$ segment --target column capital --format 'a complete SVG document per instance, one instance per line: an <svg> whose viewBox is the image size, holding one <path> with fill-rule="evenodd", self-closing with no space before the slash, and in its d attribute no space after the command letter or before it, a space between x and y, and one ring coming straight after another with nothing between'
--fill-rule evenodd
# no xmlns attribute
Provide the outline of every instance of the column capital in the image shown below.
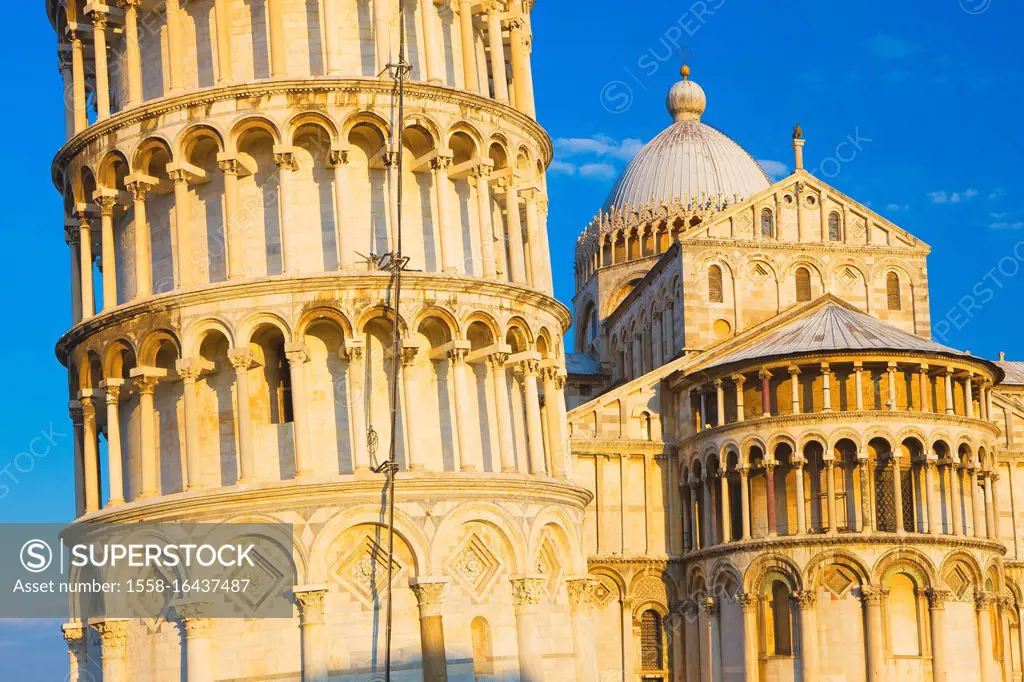
<svg viewBox="0 0 1024 682"><path fill-rule="evenodd" d="M540 361L537 359L527 359L519 361L517 364L519 371L525 376L537 376L540 371Z"/></svg>
<svg viewBox="0 0 1024 682"><path fill-rule="evenodd" d="M105 217L109 217L113 215L114 208L117 204L117 196L110 194L103 190L97 190L95 193L93 198L94 202L100 210L100 214Z"/></svg>
<svg viewBox="0 0 1024 682"><path fill-rule="evenodd" d="M176 371L185 384L192 384L196 383L203 373L204 369L200 364L194 360L182 359L177 361L176 366Z"/></svg>
<svg viewBox="0 0 1024 682"><path fill-rule="evenodd" d="M986 591L978 591L975 595L975 606L978 611L982 611L996 603L999 597L995 593Z"/></svg>
<svg viewBox="0 0 1024 682"><path fill-rule="evenodd" d="M70 49L58 49L58 56L59 70L62 74L72 68L72 57Z"/></svg>
<svg viewBox="0 0 1024 682"><path fill-rule="evenodd" d="M949 590L944 590L933 588L929 588L925 593L931 609L941 609L945 607L945 603L952 597L952 592Z"/></svg>
<svg viewBox="0 0 1024 682"><path fill-rule="evenodd" d="M301 343L289 343L285 345L285 355L290 366L293 364L302 365L308 361L308 352L306 346Z"/></svg>
<svg viewBox="0 0 1024 682"><path fill-rule="evenodd" d="M98 5L92 2L92 6L88 9L88 13L93 23L95 30L100 31L106 30L108 23L108 9L104 6Z"/></svg>
<svg viewBox="0 0 1024 682"><path fill-rule="evenodd" d="M65 242L68 246L73 247L79 246L81 242L80 231L77 226L68 226L66 225L64 229Z"/></svg>
<svg viewBox="0 0 1024 682"><path fill-rule="evenodd" d="M597 580L588 577L568 579L566 582L569 599L570 610L574 612L589 612L595 604L595 591L600 584Z"/></svg>
<svg viewBox="0 0 1024 682"><path fill-rule="evenodd" d="M804 611L812 609L815 607L817 599L816 593L812 591L804 590L795 592L791 596L792 601L798 606L799 610Z"/></svg>
<svg viewBox="0 0 1024 682"><path fill-rule="evenodd" d="M201 602L194 602L180 605L175 607L175 613L177 617L179 626L188 639L209 635L212 623L208 615L209 611L209 605Z"/></svg>
<svg viewBox="0 0 1024 682"><path fill-rule="evenodd" d="M97 396L97 391L90 389L82 389L78 395L78 401L81 406L85 418L90 418L95 416L95 403Z"/></svg>
<svg viewBox="0 0 1024 682"><path fill-rule="evenodd" d="M142 4L142 0L118 0L118 6L122 9L126 10L130 8L138 9Z"/></svg>
<svg viewBox="0 0 1024 682"><path fill-rule="evenodd" d="M81 427L84 423L84 411L79 402L75 399L69 407L69 417L72 422L74 427Z"/></svg>
<svg viewBox="0 0 1024 682"><path fill-rule="evenodd" d="M414 346L402 346L401 348L401 355L402 353L401 361L404 368L414 364L420 347Z"/></svg>
<svg viewBox="0 0 1024 682"><path fill-rule="evenodd" d="M509 353L500 351L487 355L487 362L496 370L504 367L509 357Z"/></svg>
<svg viewBox="0 0 1024 682"><path fill-rule="evenodd" d="M450 363L454 366L459 366L465 364L468 355L470 351L466 348L456 348L458 347L448 350L447 357Z"/></svg>
<svg viewBox="0 0 1024 682"><path fill-rule="evenodd" d="M329 589L325 586L305 586L301 587L295 586L292 591L300 613L301 624L306 625L323 623L325 608L325 599Z"/></svg>
<svg viewBox="0 0 1024 682"><path fill-rule="evenodd" d="M249 369L254 364L254 357L252 351L247 348L231 350L228 354L229 361L236 371Z"/></svg>
<svg viewBox="0 0 1024 682"><path fill-rule="evenodd" d="M240 175L242 168L239 159L235 157L230 157L228 158L222 158L218 159L218 168L224 175Z"/></svg>
<svg viewBox="0 0 1024 682"><path fill-rule="evenodd" d="M712 596L707 596L701 601L700 606L704 611L706 615L710 618L718 612L719 606L718 602Z"/></svg>
<svg viewBox="0 0 1024 682"><path fill-rule="evenodd" d="M756 611L759 603L759 598L754 594L743 592L736 594L736 600L743 611L748 612Z"/></svg>
<svg viewBox="0 0 1024 682"><path fill-rule="evenodd" d="M530 606L540 604L544 591L545 579L537 577L510 578L512 587L513 605L517 607Z"/></svg>
<svg viewBox="0 0 1024 682"><path fill-rule="evenodd" d="M410 582L410 586L417 600L421 618L425 617L440 616L443 602L450 592L451 588L450 583L447 579L439 578L419 579Z"/></svg>
<svg viewBox="0 0 1024 682"><path fill-rule="evenodd" d="M120 659L126 654L128 621L121 619L109 619L92 623L91 626L100 636L103 659Z"/></svg>
<svg viewBox="0 0 1024 682"><path fill-rule="evenodd" d="M889 595L889 589L887 588L869 585L861 586L861 591L860 600L866 605L872 605L881 604L882 600Z"/></svg>
<svg viewBox="0 0 1024 682"><path fill-rule="evenodd" d="M167 172L168 178L175 184L188 183L191 175L188 170L180 167L168 167Z"/></svg>
<svg viewBox="0 0 1024 682"><path fill-rule="evenodd" d="M281 171L294 171L298 169L297 163L294 157L293 149L289 146L275 146L273 153L275 163Z"/></svg>
<svg viewBox="0 0 1024 682"><path fill-rule="evenodd" d="M430 168L433 173L447 173L452 165L453 158L451 155L439 154L430 160Z"/></svg>
<svg viewBox="0 0 1024 682"><path fill-rule="evenodd" d="M336 167L341 166L346 166L349 162L349 149L340 147L332 147L329 154L329 161L331 165Z"/></svg>
<svg viewBox="0 0 1024 682"><path fill-rule="evenodd" d="M787 366L788 373L792 376L796 376L801 374L801 371L799 367L794 365Z"/></svg>
<svg viewBox="0 0 1024 682"><path fill-rule="evenodd" d="M733 380L737 387L742 387L746 380L745 375L737 373L730 376L731 379Z"/></svg>
<svg viewBox="0 0 1024 682"><path fill-rule="evenodd" d="M721 377L720 377L713 379L712 384L716 390L717 390L721 389L723 385L723 381Z"/></svg>
<svg viewBox="0 0 1024 682"><path fill-rule="evenodd" d="M86 628L82 623L77 621L62 624L62 635L72 653L83 653L86 649L88 644Z"/></svg>
<svg viewBox="0 0 1024 682"><path fill-rule="evenodd" d="M130 372L130 376L134 385L141 394L145 394L152 395L158 382L167 375L167 370L154 367L135 367Z"/></svg>
<svg viewBox="0 0 1024 682"><path fill-rule="evenodd" d="M105 392L107 404L117 404L120 398L120 395L125 383L123 379L106 379L100 382L100 387Z"/></svg>
<svg viewBox="0 0 1024 682"><path fill-rule="evenodd" d="M766 379L771 379L772 375L772 372L766 368L761 368L758 373L758 377L763 380Z"/></svg>

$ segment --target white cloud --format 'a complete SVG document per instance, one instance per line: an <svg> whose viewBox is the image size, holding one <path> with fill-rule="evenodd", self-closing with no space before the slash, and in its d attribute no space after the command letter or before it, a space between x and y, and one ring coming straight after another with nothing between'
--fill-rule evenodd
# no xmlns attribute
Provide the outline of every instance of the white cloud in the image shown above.
<svg viewBox="0 0 1024 682"><path fill-rule="evenodd" d="M979 191L972 188L957 192L948 192L944 190L929 192L928 195L933 204L956 204L973 198L979 195Z"/></svg>
<svg viewBox="0 0 1024 682"><path fill-rule="evenodd" d="M878 58L890 60L896 60L905 58L911 55L914 51L911 45L905 41L897 37L890 34L882 34L876 36L869 41L869 50Z"/></svg>
<svg viewBox="0 0 1024 682"><path fill-rule="evenodd" d="M636 138L628 138L618 141L606 135L599 134L592 137L578 138L559 138L554 141L556 153L561 156L590 155L600 157L608 157L623 161L630 161L643 146L643 141Z"/></svg>
<svg viewBox="0 0 1024 682"><path fill-rule="evenodd" d="M769 177L774 180L778 180L787 176L790 174L789 167L784 163L779 161L765 159L756 161Z"/></svg>
<svg viewBox="0 0 1024 682"><path fill-rule="evenodd" d="M564 162L556 159L552 161L549 167L549 172L571 176L575 175L577 171L577 168L575 164Z"/></svg>
<svg viewBox="0 0 1024 682"><path fill-rule="evenodd" d="M579 166L579 173L581 177L600 179L614 179L618 173L614 165L606 163L589 163Z"/></svg>
<svg viewBox="0 0 1024 682"><path fill-rule="evenodd" d="M989 200L997 200L1002 198L1006 196L1006 192L1002 187L997 187L991 191L991 192L988 196Z"/></svg>
<svg viewBox="0 0 1024 682"><path fill-rule="evenodd" d="M886 205L886 209L891 212L904 211L909 210L909 204L890 203Z"/></svg>
<svg viewBox="0 0 1024 682"><path fill-rule="evenodd" d="M994 219L999 220L1006 218L1009 214L1005 212L990 212L990 217Z"/></svg>
<svg viewBox="0 0 1024 682"><path fill-rule="evenodd" d="M1006 222L1008 221L998 221L990 224L990 228L996 230L1015 230L1024 229L1024 221Z"/></svg>

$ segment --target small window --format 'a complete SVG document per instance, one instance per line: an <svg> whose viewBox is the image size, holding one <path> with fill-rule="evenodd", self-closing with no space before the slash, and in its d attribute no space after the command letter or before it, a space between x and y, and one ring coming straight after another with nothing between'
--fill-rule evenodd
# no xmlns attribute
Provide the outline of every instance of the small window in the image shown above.
<svg viewBox="0 0 1024 682"><path fill-rule="evenodd" d="M713 265L709 268L708 275L708 301L714 303L722 303L724 300L723 285L723 277L721 268L717 265Z"/></svg>
<svg viewBox="0 0 1024 682"><path fill-rule="evenodd" d="M589 340L592 341L596 339L599 327L599 323L598 312L596 307L591 309L590 332L590 336Z"/></svg>
<svg viewBox="0 0 1024 682"><path fill-rule="evenodd" d="M646 671L655 671L664 669L663 659L662 626L660 615L652 610L646 610L641 617L641 668Z"/></svg>
<svg viewBox="0 0 1024 682"><path fill-rule="evenodd" d="M900 311L902 308L900 281L898 275L894 272L887 273L887 306L889 311Z"/></svg>
<svg viewBox="0 0 1024 682"><path fill-rule="evenodd" d="M774 237L774 221L772 211L766 207L761 213L761 237L771 238Z"/></svg>
<svg viewBox="0 0 1024 682"><path fill-rule="evenodd" d="M828 237L830 241L841 241L840 216L836 211L829 214L828 221Z"/></svg>
<svg viewBox="0 0 1024 682"><path fill-rule="evenodd" d="M492 650L492 638L491 629L487 620L482 617L475 617L471 624L472 654L474 677L478 679L482 676L494 674L494 660Z"/></svg>
<svg viewBox="0 0 1024 682"><path fill-rule="evenodd" d="M805 302L810 301L812 297L811 286L811 278L809 270L805 267L801 267L796 270L795 276L796 286L796 298L797 302Z"/></svg>

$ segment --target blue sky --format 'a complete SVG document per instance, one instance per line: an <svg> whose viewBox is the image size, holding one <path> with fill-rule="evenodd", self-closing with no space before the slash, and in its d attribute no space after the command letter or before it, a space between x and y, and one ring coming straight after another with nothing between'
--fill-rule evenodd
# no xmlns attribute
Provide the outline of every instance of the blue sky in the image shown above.
<svg viewBox="0 0 1024 682"><path fill-rule="evenodd" d="M1004 349L1011 359L1024 359L1018 302L1024 294L1024 245L1014 248L1024 237L1024 208L1017 200L1024 181L1021 122L1024 7L1011 0L920 0L904 2L766 2L755 0L645 0L632 5L601 0L539 0L534 13L534 70L540 119L556 142L556 165L549 177L551 241L558 297L567 303L572 295L572 253L576 236L596 211L631 154L668 124L664 95L677 78L684 47L695 79L705 88L709 104L704 120L727 133L777 173L791 164L790 131L798 120L805 130L807 167L818 168L830 183L932 245L929 267L933 323L945 343L991 357ZM8 367L0 402L0 522L69 520L73 512L70 424L67 418L66 374L56 361L52 347L69 322L68 250L63 241L60 198L49 182L49 162L62 140L64 115L54 36L39 2L10 4L7 16L19 39L0 43L7 69L6 105L1 114L8 154L2 168L8 214L3 284L12 329L0 341ZM5 658L4 677L22 680L62 680L67 673L66 653L55 624L0 621L0 649L19 653ZM852 136L862 142L852 159L834 164L837 145Z"/></svg>

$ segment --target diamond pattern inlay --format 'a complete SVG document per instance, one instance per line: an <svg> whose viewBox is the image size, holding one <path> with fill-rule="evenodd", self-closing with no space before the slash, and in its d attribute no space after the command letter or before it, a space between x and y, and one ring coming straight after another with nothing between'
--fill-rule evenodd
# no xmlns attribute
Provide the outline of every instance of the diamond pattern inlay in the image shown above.
<svg viewBox="0 0 1024 682"><path fill-rule="evenodd" d="M504 567L503 562L488 548L486 543L474 532L465 538L452 555L446 565L446 570L470 595L473 600L478 603L482 602L492 587Z"/></svg>
<svg viewBox="0 0 1024 682"><path fill-rule="evenodd" d="M367 534L346 557L339 562L334 574L340 584L348 588L365 607L373 608L380 599L387 579L387 553ZM392 586L399 584L405 568L397 559L392 559Z"/></svg>

